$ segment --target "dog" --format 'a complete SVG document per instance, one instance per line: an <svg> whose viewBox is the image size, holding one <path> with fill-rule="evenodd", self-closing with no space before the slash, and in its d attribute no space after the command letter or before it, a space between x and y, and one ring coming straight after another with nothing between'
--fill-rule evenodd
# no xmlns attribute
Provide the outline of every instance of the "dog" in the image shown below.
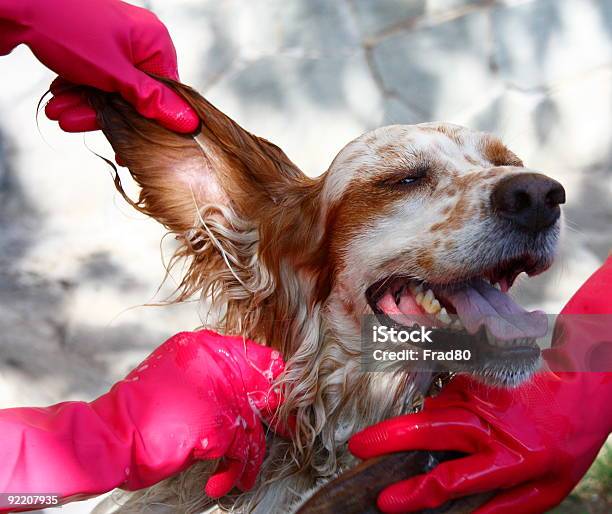
<svg viewBox="0 0 612 514"><path fill-rule="evenodd" d="M289 513L313 489L356 463L346 449L349 437L364 427L411 410L417 397L427 394L435 375L405 366L391 372L367 373L360 367L363 316L403 325L403 318L413 314L425 315L438 330L466 335L487 351L488 359L470 372L486 382L512 388L530 377L541 363L535 339L541 328L538 313L526 313L507 294L520 272L533 276L545 271L553 261L560 232L560 206L565 200L564 188L555 180L529 169L497 137L447 123L385 126L367 133L344 146L323 175L309 179L277 146L246 131L189 87L167 81L199 113L203 124L194 136L177 135L142 117L117 95L91 94L105 136L141 188L140 198L131 205L159 221L178 238L179 247L170 265L185 261L188 266L175 295L178 302L199 294L216 315L211 327L224 334L240 334L279 349L288 365L278 384L286 398L279 417L295 416L293 440L268 435L268 453L254 491L223 498L218 505L238 512ZM199 513L212 505L202 494L202 484L214 463L200 463L180 475L121 501L120 512L162 511ZM517 314L525 318L520 333L505 337L494 322L482 324L482 316L494 313L502 323Z"/></svg>

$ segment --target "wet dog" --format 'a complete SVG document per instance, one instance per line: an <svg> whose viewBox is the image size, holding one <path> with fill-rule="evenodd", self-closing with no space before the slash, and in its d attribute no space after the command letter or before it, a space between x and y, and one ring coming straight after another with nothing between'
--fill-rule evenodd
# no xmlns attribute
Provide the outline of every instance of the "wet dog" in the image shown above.
<svg viewBox="0 0 612 514"><path fill-rule="evenodd" d="M518 306L508 293L518 274L538 275L552 264L560 228L560 206L565 200L561 184L530 169L496 137L446 123L382 127L357 138L342 149L324 174L314 179L303 174L278 147L247 132L194 91L180 84L172 84L203 118L201 128L194 137L175 134L142 117L118 97L109 95L92 97L102 127L117 154L143 190L134 206L163 223L181 242L174 261L187 260L187 269L176 296L178 301L200 294L218 314L211 327L226 334L241 334L280 349L288 365L279 383L287 398L280 416L295 415L297 429L291 442L270 434L268 455L254 491L225 499L221 503L243 512L287 512L305 493L355 463L346 450L347 438L365 426L410 410L415 397L428 391L433 375L406 367L388 373L365 373L360 366L362 320L368 314L402 326L411 315L425 316L435 329L469 336L489 353L486 364L470 372L489 382L511 387L527 379L539 366L539 351L534 341L541 331L541 317ZM166 504L169 512L197 512L208 506L201 487L211 464L204 463L129 499L121 511L136 512L147 506ZM523 320L516 332L511 329L515 315Z"/></svg>

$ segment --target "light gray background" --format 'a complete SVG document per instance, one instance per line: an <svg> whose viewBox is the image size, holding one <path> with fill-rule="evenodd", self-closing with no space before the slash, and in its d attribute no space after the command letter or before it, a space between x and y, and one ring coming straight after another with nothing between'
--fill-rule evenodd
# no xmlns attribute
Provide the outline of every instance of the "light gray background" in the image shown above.
<svg viewBox="0 0 612 514"><path fill-rule="evenodd" d="M497 133L530 166L560 180L567 188L566 229L560 259L549 273L516 288L522 303L555 313L584 279L602 262L612 244L612 136L612 2L608 0L294 0L247 1L155 0L141 3L154 10L167 25L176 44L182 78L246 128L277 143L311 176L323 172L341 146L365 131L384 124L445 120ZM113 156L101 135L66 135L40 114L37 128L36 103L54 77L22 46L0 62L0 407L47 404L68 399L93 399L140 361L149 351L174 332L199 325L197 304L168 307L142 307L145 303L163 299L170 287L155 295L164 274L159 247L163 229L129 208L114 191L106 165L86 148ZM64 508L65 512L86 511L84 504ZM171 255L172 240L163 244L165 256Z"/></svg>

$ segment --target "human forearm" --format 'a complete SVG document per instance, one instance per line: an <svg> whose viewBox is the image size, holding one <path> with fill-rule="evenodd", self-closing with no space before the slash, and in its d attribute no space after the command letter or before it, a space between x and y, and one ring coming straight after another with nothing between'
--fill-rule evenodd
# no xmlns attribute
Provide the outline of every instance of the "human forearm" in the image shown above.
<svg viewBox="0 0 612 514"><path fill-rule="evenodd" d="M273 416L281 398L272 390L272 381L283 370L283 362L278 352L242 338L222 336L210 331L178 333L163 344L125 378L114 385L109 392L91 402L68 402L45 408L19 408L0 411L0 461L7 464L0 467L0 492L59 494L62 500L99 494L117 487L137 489L151 485L178 472L199 459L224 459L222 469L238 469L237 473L214 473L205 487L207 494L214 497L224 495L235 485L246 490L251 487L264 455L265 443L262 420Z"/></svg>

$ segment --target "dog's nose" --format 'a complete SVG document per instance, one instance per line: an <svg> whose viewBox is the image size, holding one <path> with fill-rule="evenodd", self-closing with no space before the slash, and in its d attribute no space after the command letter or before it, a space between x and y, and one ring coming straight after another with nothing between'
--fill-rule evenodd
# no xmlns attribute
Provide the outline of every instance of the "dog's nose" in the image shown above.
<svg viewBox="0 0 612 514"><path fill-rule="evenodd" d="M501 216L512 221L528 232L536 232L546 229L555 223L560 216L560 209L559 205L565 203L565 191L562 185L556 181L544 175L536 173L519 173L500 180L493 190L491 200L493 209Z"/></svg>

